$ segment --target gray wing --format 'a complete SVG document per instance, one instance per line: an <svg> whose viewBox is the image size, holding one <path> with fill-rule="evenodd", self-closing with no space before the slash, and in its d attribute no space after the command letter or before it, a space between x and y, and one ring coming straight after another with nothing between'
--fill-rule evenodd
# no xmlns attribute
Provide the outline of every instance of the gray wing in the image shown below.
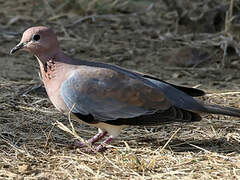
<svg viewBox="0 0 240 180"><path fill-rule="evenodd" d="M147 86L149 86L160 92L162 96L163 96L173 105L179 108L187 110L200 112L205 111L205 109L202 104L197 101L192 97L196 96L200 96L205 95L203 91L197 89L174 85L169 83L167 83L155 77L137 72L133 72L123 68L109 64L108 64L97 62L81 61L81 63L87 66L92 67L96 67L115 71L116 72L123 74L130 78L137 79L139 80Z"/></svg>
<svg viewBox="0 0 240 180"><path fill-rule="evenodd" d="M204 106L199 102L185 92L180 90L181 89L187 90L189 94L189 90L191 90L191 88L188 89L184 87L176 86L179 88L176 88L170 84L165 82L150 78L145 78L155 85L165 96L169 101L173 105L179 108L186 110L200 112L204 112L205 110Z"/></svg>
<svg viewBox="0 0 240 180"><path fill-rule="evenodd" d="M169 85L181 91L190 96L195 97L204 96L205 94L205 92L199 89L195 88L188 87L182 86L177 85L166 82L156 77L150 75L139 73L137 74L141 75L144 78L149 80L156 84L160 84Z"/></svg>
<svg viewBox="0 0 240 180"><path fill-rule="evenodd" d="M94 67L82 66L78 70L74 70L66 80L62 84L60 90L61 97L69 109L72 109L72 113L79 113L83 115L87 115L91 114L94 118L100 121L104 121L115 120L121 118L127 119L150 114L153 114L158 111L164 111L168 109L172 106L171 104L161 91L144 83L139 79L129 76L124 73L115 71L111 69Z"/></svg>

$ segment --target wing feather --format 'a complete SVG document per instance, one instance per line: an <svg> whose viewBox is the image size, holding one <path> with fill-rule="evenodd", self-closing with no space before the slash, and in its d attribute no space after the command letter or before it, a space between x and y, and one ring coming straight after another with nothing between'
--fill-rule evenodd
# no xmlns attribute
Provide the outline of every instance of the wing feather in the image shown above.
<svg viewBox="0 0 240 180"><path fill-rule="evenodd" d="M152 114L159 110L164 110L168 109L171 105L161 92L154 88L146 85L141 81L128 76L122 73L117 72L110 69L87 67L83 67L82 69L74 70L71 74L62 84L60 90L61 96L63 100L69 109L72 109L72 113L79 113L85 115L91 114L95 118L100 121L115 120L121 118L132 118L148 114Z"/></svg>

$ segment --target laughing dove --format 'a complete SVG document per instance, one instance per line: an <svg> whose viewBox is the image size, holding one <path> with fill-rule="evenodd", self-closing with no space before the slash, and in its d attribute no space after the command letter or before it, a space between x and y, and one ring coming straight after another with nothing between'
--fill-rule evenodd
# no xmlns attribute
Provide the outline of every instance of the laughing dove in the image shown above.
<svg viewBox="0 0 240 180"><path fill-rule="evenodd" d="M105 145L118 136L123 128L133 125L143 126L150 125L159 125L164 123L181 122L190 122L202 120L199 113L209 113L226 115L240 117L240 110L238 109L216 105L205 104L192 97L205 95L203 91L196 89L174 85L163 81L153 76L130 71L120 67L108 64L73 59L65 54L61 50L55 33L47 27L40 26L38 27L31 27L24 32L20 43L11 50L11 54L21 49L33 53L39 62L42 79L48 95L51 101L57 109L65 114L71 113L75 120L99 128L99 133L88 141L91 145L108 134L110 135L95 149L100 152Z"/></svg>

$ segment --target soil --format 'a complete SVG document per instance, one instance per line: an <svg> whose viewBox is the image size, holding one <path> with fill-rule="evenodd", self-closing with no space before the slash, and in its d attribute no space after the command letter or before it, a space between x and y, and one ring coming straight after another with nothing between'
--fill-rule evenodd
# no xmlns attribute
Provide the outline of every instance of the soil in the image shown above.
<svg viewBox="0 0 240 180"><path fill-rule="evenodd" d="M130 69L154 75L165 81L180 85L200 88L208 93L215 93L220 95L205 96L204 100L216 103L240 108L239 101L240 96L238 92L240 87L240 65L238 51L238 34L234 33L234 24L226 30L225 17L225 12L229 10L229 1L163 1L131 1L127 3L117 3L110 6L105 5L101 6L91 3L80 4L76 0L65 4L65 1L42 1L0 1L0 102L0 137L1 153L10 151L6 158L3 154L1 159L6 159L10 163L0 162L0 168L8 173L8 177L18 177L18 174L39 174L34 167L38 167L39 171L43 172L44 166L40 162L28 161L27 158L41 154L35 149L40 148L43 153L53 155L52 151L60 152L61 147L72 137L63 131L52 126L54 119L58 120L67 124L68 120L56 111L48 99L42 87L29 92L27 91L42 84L38 74L39 68L37 61L30 53L20 52L13 56L9 56L9 51L20 41L21 33L30 26L43 25L50 27L57 33L61 46L65 53L75 58L98 61L115 64ZM225 129L223 135L219 138L203 142L204 137L194 137L189 140L187 136L192 135L191 125L185 127L181 130L183 138L172 140L177 147L174 152L183 148L183 152L194 148L189 145L183 147L179 144L187 139L191 142L195 139L196 144L210 151L228 153L223 144L231 146L230 152L239 152L237 140L228 141L224 138L230 133L239 133L239 123L228 124L228 122L222 123L217 119L214 128L219 129ZM156 132L160 129L168 134L159 139L155 137L137 137L138 132L144 134L143 130L132 130L136 136L123 132L123 141L129 142L126 137L130 138L130 146L142 148L149 144L149 138L153 147L164 145L170 132L176 129L171 125L162 127L154 127L152 131ZM74 123L77 129L86 128L81 131L81 136L86 139L97 132L91 128ZM209 120L205 120L205 126L197 123L193 127L203 127L198 132L211 131ZM55 176L45 175L54 178L60 177L56 172ZM146 170L147 176L152 177L151 172ZM13 157L15 151L18 155L17 160ZM238 9L234 7L234 14L238 14ZM205 119L210 119L217 116L206 116ZM210 142L217 146L214 150ZM151 170L159 172L155 166ZM46 164L52 164L43 158ZM51 131L54 135L47 137ZM230 92L225 96L220 94ZM31 155L25 155L28 150ZM127 175L122 178L132 177ZM14 158L17 163L14 166ZM141 174L141 170L135 170ZM26 145L27 151L23 150ZM94 131L89 133L89 129ZM61 177L71 177L66 175Z"/></svg>

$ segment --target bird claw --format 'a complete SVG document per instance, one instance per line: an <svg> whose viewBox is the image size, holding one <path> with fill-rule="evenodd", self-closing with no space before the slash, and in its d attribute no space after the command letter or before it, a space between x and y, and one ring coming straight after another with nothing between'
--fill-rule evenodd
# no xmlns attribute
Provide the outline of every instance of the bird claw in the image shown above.
<svg viewBox="0 0 240 180"><path fill-rule="evenodd" d="M72 148L82 148L86 147L86 145L80 141L78 140L74 140L70 142L67 146L67 147Z"/></svg>
<svg viewBox="0 0 240 180"><path fill-rule="evenodd" d="M108 132L100 132L88 140L87 141L86 143L83 142L79 140L76 140L70 145L71 147L82 148L88 147L87 143L88 145L89 143L89 146L93 145L93 144L103 138L107 133Z"/></svg>
<svg viewBox="0 0 240 180"><path fill-rule="evenodd" d="M97 152L101 153L107 150L107 148L101 144L97 146L93 146L92 148L87 148L89 147L84 148L84 151L91 154L95 154Z"/></svg>
<svg viewBox="0 0 240 180"><path fill-rule="evenodd" d="M102 144L98 145L94 145L90 143L89 142L89 146L87 144L85 144L82 142L78 140L74 142L73 143L73 147L80 148L84 148L84 152L85 151L89 153L100 152L104 152L107 148ZM90 147L93 147L91 148L89 148L90 145Z"/></svg>
<svg viewBox="0 0 240 180"><path fill-rule="evenodd" d="M110 135L109 137L105 139L102 143L95 148L96 151L99 152L103 152L107 149L106 146L106 145L110 143L113 139Z"/></svg>
<svg viewBox="0 0 240 180"><path fill-rule="evenodd" d="M96 146L94 146L95 141L96 142L104 136L106 135L106 132L102 133L100 133L96 135L93 138L89 139L86 143L88 144L85 144L85 143L78 140L75 140L72 144L71 142L70 147L80 148L84 148L84 151L88 153L103 152L107 149L106 146L106 145L110 143L113 139L111 136L107 137L102 143ZM89 148L89 146L91 147L93 148Z"/></svg>
<svg viewBox="0 0 240 180"><path fill-rule="evenodd" d="M86 146L85 151L89 153L102 152L106 151L107 147L106 149L106 145L110 143L113 139L110 135L109 137L105 139L102 143L97 146L90 146L93 148L89 148L87 147Z"/></svg>
<svg viewBox="0 0 240 180"><path fill-rule="evenodd" d="M103 152L107 150L107 147L102 145L103 144L101 144L94 149L98 152Z"/></svg>
<svg viewBox="0 0 240 180"><path fill-rule="evenodd" d="M78 148L82 148L87 147L87 145L81 141L78 140L74 140L73 145L74 147ZM89 145L90 145L90 144L89 143Z"/></svg>

